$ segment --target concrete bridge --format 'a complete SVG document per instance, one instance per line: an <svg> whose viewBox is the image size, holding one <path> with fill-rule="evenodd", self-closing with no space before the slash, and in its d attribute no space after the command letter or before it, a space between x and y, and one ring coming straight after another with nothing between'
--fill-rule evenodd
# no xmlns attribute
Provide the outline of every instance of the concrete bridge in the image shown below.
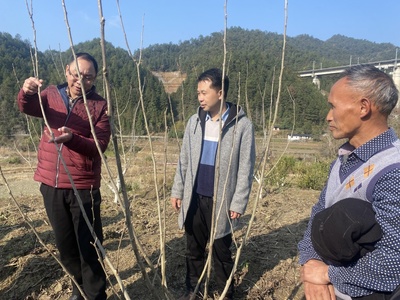
<svg viewBox="0 0 400 300"><path fill-rule="evenodd" d="M397 59L397 50L396 53L396 58L391 60L387 60L374 62L363 63L363 65L372 65L382 70L391 75L397 88L400 90L400 63ZM300 77L311 77L315 86L316 84L319 90L320 87L320 77L327 75L338 74L342 72L347 68L352 65L345 65L347 66L342 66L326 68L315 69L314 66L312 70L299 71L298 73Z"/></svg>

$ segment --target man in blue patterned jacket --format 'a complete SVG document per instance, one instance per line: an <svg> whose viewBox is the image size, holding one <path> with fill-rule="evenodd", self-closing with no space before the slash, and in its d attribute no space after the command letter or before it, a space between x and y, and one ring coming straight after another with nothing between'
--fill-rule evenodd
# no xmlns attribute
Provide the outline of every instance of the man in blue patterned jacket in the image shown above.
<svg viewBox="0 0 400 300"><path fill-rule="evenodd" d="M372 66L358 65L347 69L331 89L328 100L330 109L326 118L334 138L348 140L339 150L338 158L333 162L327 183L320 196L318 203L313 207L310 220L303 239L298 244L301 274L306 300L343 299L397 299L394 292L400 283L400 142L393 129L388 127L388 117L397 104L398 92L392 79L385 73ZM372 208L375 218L372 223L378 223L382 231L381 237L374 245L373 250L342 265L332 264L324 259L313 245L314 237L313 221L318 213L324 212L342 199L357 198L368 202ZM339 239L330 241L330 244L343 242ZM338 226L342 219L338 214L336 223Z"/></svg>

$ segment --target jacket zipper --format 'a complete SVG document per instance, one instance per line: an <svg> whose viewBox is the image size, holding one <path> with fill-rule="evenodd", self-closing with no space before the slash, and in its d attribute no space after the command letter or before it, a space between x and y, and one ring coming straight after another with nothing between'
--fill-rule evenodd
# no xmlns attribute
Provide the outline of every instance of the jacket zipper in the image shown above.
<svg viewBox="0 0 400 300"><path fill-rule="evenodd" d="M58 182L60 170L61 156L63 145L64 144L61 144L59 150L56 151L58 151L56 167L55 186L56 189L58 186ZM68 121L73 108L74 107L76 103L80 98L75 100L71 108L68 109L66 106L67 113L67 117L65 123L64 121L64 126L66 125ZM64 102L62 99L62 97L60 92L58 89L58 92L60 96L62 101Z"/></svg>

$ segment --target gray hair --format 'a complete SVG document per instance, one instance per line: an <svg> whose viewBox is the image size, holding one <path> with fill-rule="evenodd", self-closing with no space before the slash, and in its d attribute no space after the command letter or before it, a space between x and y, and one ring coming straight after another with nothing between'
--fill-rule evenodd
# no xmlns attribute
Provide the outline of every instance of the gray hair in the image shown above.
<svg viewBox="0 0 400 300"><path fill-rule="evenodd" d="M398 100L398 91L392 78L384 72L371 65L358 65L347 68L341 75L341 78L346 78L348 85L361 92L364 93L365 97L371 100L376 106L381 114L388 116L396 105Z"/></svg>

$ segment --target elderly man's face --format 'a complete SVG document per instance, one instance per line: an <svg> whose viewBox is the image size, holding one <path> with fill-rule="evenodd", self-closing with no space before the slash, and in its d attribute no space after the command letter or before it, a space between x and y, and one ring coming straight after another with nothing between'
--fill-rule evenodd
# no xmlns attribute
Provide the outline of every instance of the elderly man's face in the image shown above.
<svg viewBox="0 0 400 300"><path fill-rule="evenodd" d="M332 86L328 99L328 104L330 105L330 109L327 115L326 119L328 123L330 131L335 139L347 138L354 147L358 147L357 142L360 133L362 109L361 102L361 95L347 84L347 78L342 78Z"/></svg>

